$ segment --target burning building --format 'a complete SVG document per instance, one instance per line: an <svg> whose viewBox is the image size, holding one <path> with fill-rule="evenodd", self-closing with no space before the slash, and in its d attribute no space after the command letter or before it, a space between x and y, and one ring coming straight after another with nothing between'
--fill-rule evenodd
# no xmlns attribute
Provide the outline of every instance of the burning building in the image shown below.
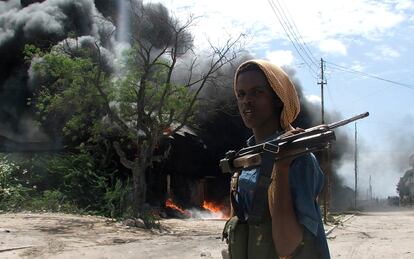
<svg viewBox="0 0 414 259"><path fill-rule="evenodd" d="M192 130L187 127L183 130L180 130L177 134L173 135L165 145L168 145L169 150L169 154L166 159L155 164L148 174L148 202L154 205L164 205L168 208L174 208L179 211L185 216L192 214L187 210L194 208L212 210L214 206L218 207L222 207L223 212L226 211L229 204L227 199L229 187L228 188L229 176L223 175L218 169L218 164L211 151L201 138Z"/></svg>
<svg viewBox="0 0 414 259"><path fill-rule="evenodd" d="M83 0L77 1L61 0L39 1L22 1L12 0L0 6L0 54L2 58L0 62L0 135L18 137L5 140L0 139L5 147L10 146L17 147L16 138L23 139L28 143L36 143L32 140L45 139L44 134L31 129L35 128L32 118L33 112L26 104L37 83L32 80L30 68L22 53L25 44L33 44L43 49L49 49L68 38L71 33L75 33L79 38L79 44L86 46L100 41L109 54L113 53L118 40L108 38L115 26L122 23L118 10L122 1L111 0L101 1ZM244 127L236 109L232 86L234 70L237 64L218 71L223 78L220 86L206 88L203 98L215 101L200 105L197 115L195 129L186 128L176 134L159 148L169 150L167 159L156 163L147 171L147 195L149 203L163 205L171 201L184 211L194 207L196 208L222 206L222 211L229 205L228 198L230 176L222 174L218 166L219 160L224 157L225 152L231 149L236 150L242 147L251 133ZM319 124L319 106L308 101L300 89L300 83L296 82L303 109L294 125L305 128ZM333 164L340 159L348 146L346 136L341 135L332 155ZM333 196L337 195L335 191L341 187L340 178L333 173ZM339 117L338 113L327 113L327 120L332 121ZM102 16L107 16L113 20L113 24L103 22ZM238 63L250 58L249 53L239 58ZM149 35L167 37L168 32ZM330 166L333 172L336 167ZM292 75L295 71L288 71ZM159 39L151 39L155 42Z"/></svg>

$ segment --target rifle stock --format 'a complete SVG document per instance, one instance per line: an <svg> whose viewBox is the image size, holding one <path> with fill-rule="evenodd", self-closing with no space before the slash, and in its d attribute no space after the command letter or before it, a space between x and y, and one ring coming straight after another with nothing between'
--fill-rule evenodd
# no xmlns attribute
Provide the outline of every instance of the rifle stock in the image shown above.
<svg viewBox="0 0 414 259"><path fill-rule="evenodd" d="M296 157L304 154L321 150L329 147L331 142L336 139L333 129L343 126L352 122L369 116L369 112L366 112L346 119L329 124L324 124L309 128L299 133L288 136L282 136L267 142L241 149L237 152L232 150L227 152L225 158L221 159L219 165L223 173L233 173L245 169L255 168L260 166L262 159L262 154L265 150L276 153L276 161L282 159L289 157Z"/></svg>

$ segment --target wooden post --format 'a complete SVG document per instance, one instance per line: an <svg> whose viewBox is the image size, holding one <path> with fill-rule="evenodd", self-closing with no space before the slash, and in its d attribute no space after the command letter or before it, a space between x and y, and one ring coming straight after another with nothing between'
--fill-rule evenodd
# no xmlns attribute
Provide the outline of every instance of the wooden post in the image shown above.
<svg viewBox="0 0 414 259"><path fill-rule="evenodd" d="M168 198L172 197L171 194L171 177L168 173L167 175L167 197L170 197Z"/></svg>

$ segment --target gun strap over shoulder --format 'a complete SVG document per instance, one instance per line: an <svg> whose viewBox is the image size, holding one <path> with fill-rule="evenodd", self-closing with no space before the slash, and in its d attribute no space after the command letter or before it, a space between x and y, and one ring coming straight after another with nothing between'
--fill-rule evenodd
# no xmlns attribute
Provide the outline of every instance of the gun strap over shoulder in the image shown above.
<svg viewBox="0 0 414 259"><path fill-rule="evenodd" d="M258 225L261 223L265 214L265 209L268 208L268 189L270 185L271 181L271 176L276 156L279 151L279 147L277 145L273 145L269 143L265 143L263 148L262 157L262 161L256 185L252 202L252 208L250 213L248 219L249 224Z"/></svg>
<svg viewBox="0 0 414 259"><path fill-rule="evenodd" d="M238 191L238 182L240 174L241 173L238 172L234 173L231 179L230 202L231 201L232 208L234 215L235 215L240 219L244 219L244 214L240 207L240 206L236 198Z"/></svg>

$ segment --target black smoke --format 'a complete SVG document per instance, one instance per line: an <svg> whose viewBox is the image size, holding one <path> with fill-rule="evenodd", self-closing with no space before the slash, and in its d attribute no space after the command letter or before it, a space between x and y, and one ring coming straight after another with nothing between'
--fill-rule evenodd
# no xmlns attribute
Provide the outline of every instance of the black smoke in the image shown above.
<svg viewBox="0 0 414 259"><path fill-rule="evenodd" d="M254 58L247 52L231 65L224 67L218 74L220 80L212 85L209 85L203 93L204 101L199 107L200 111L197 117L199 128L198 132L209 148L217 161L224 157L226 151L231 150L237 150L245 146L246 139L252 135L251 131L245 127L239 114L233 89L233 82L236 69L242 62ZM335 131L336 135L336 140L331 147L330 163L325 170L331 170L331 208L338 210L348 209L350 205L349 202L350 189L344 186L344 180L337 172L342 160L348 157L353 149L352 141L345 131L339 129ZM295 84L301 105L301 110L297 118L293 124L294 127L307 128L321 124L321 108L320 104L309 101L304 94L302 84L296 76L296 71L290 67L284 67L285 72L287 73ZM325 111L325 121L329 123L344 119L338 111ZM319 160L323 159L321 153L315 153Z"/></svg>
<svg viewBox="0 0 414 259"><path fill-rule="evenodd" d="M325 174L330 173L330 203L329 205L331 210L346 210L351 208L353 200L353 192L350 188L346 186L345 179L339 174L339 170L344 160L349 160L349 158L353 153L353 142L352 137L347 134L343 129L340 128L335 130L336 140L333 142L329 151L329 155L319 152L315 154L319 160L322 168L324 170ZM293 80L298 92L299 97L301 104L301 111L297 118L293 124L296 127L307 128L321 124L321 104L309 101L303 93L303 88L299 80L295 76L295 71L288 68L287 71ZM332 123L344 119L339 111L332 110L326 111L325 109L324 119L325 123ZM325 178L325 184L327 184L327 178Z"/></svg>
<svg viewBox="0 0 414 259"><path fill-rule="evenodd" d="M0 3L0 134L8 136L33 140L46 137L35 125L33 118L33 112L27 104L27 98L31 97L39 82L30 73L30 64L25 61L23 51L26 44L32 44L46 51L59 47L64 50L69 46L72 51L77 43L80 48L93 49L94 44L98 43L104 47L104 56L106 61L107 71L111 72L113 56L117 42L117 36L116 27L122 17L119 16L119 1L113 0L66 0L28 1L11 0ZM233 76L238 64L253 57L246 52L236 62L219 70L216 75L219 81L211 82L201 96L205 100L200 103L196 119L198 123L198 133L212 153L214 164L218 161L228 149L236 149L242 147L246 138L251 134L244 126L238 113L233 93ZM167 9L159 4L144 5L141 1L132 1L129 10L130 19L126 22L132 31L130 41L135 36L140 36L144 43L160 48L171 46L174 42L171 37L177 27L167 25L166 20L171 24L179 26L178 22L172 18ZM302 104L302 111L296 125L304 128L316 125L319 119L319 106L307 101L300 89L300 84L296 81ZM348 148L346 137L338 135L338 153L333 156L335 160L339 160L342 153ZM181 52L192 47L193 42L190 34L182 34L179 43ZM327 120L332 121L339 118L339 114L327 112ZM179 72L174 77L180 78Z"/></svg>
<svg viewBox="0 0 414 259"><path fill-rule="evenodd" d="M46 1L44 0L20 0L21 5L22 7L26 7L34 3L40 3Z"/></svg>
<svg viewBox="0 0 414 259"><path fill-rule="evenodd" d="M118 37L121 30L118 25L123 21L125 26L130 29L127 40L130 44L137 42L151 51L152 55L158 55L156 48L163 49L177 43L176 47L179 56L192 47L193 41L191 34L187 32L180 33L176 42L173 36L182 24L161 4L144 4L139 0L128 1L108 0L68 0L28 1L12 0L0 3L0 134L13 138L35 140L39 138L44 139L45 135L35 126L32 109L27 104L27 99L31 98L38 85L47 78L38 79L30 68L31 63L26 61L23 51L27 44L32 44L45 52L54 51L63 51L74 56L79 56L87 50L92 59L96 60L97 56L94 45L101 45L101 54L104 58L105 71L109 73L114 72L113 62L115 57L119 57L120 45ZM126 18L120 12L123 4L127 13Z"/></svg>
<svg viewBox="0 0 414 259"><path fill-rule="evenodd" d="M30 139L44 138L43 134L32 123L32 112L27 105L27 98L31 97L33 88L28 87L29 71L30 64L26 62L23 52L26 44L32 44L43 50L48 51L71 35L91 37L98 42L108 35L111 28L108 24L103 22L103 17L96 9L92 0L80 0L76 1L66 0L50 0L46 1L11 1L0 3L0 120L0 133L6 135L17 138Z"/></svg>

